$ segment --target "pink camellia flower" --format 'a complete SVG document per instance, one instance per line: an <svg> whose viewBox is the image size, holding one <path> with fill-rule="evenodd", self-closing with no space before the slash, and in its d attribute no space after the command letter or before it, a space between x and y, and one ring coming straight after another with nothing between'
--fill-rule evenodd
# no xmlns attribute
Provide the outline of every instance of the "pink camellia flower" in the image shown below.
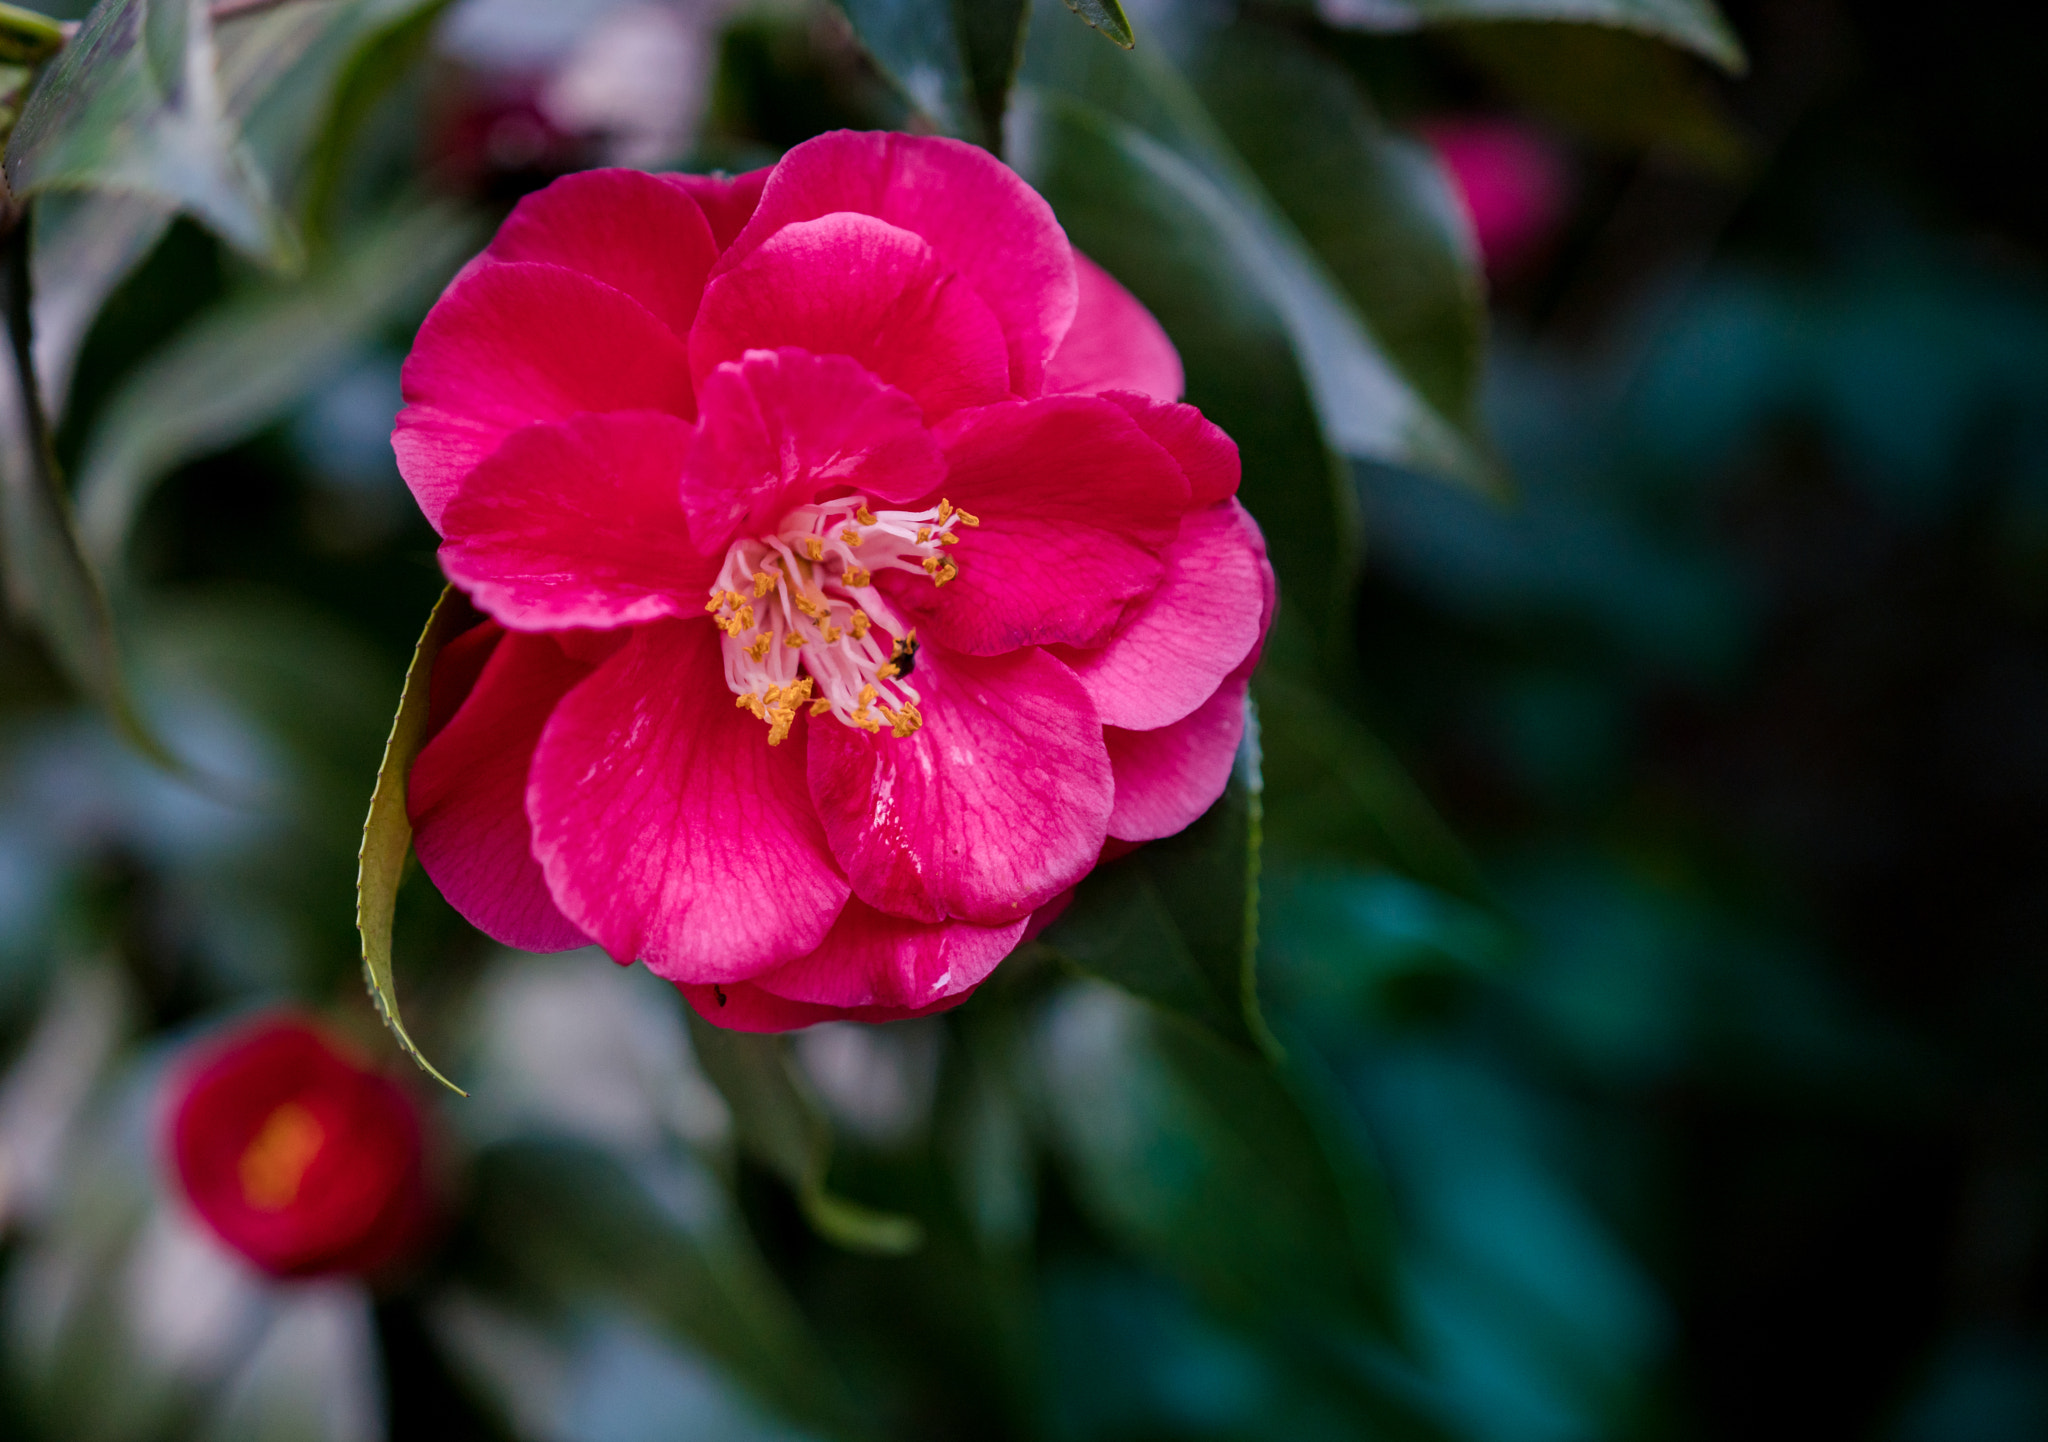
<svg viewBox="0 0 2048 1442"><path fill-rule="evenodd" d="M608 170L573 175L526 199L426 319L407 365L395 443L402 471L443 540L442 568L488 619L446 647L433 678L432 734L408 782L419 858L449 901L492 937L534 951L598 943L621 963L641 959L715 1023L752 1030L918 1015L959 1003L1115 841L1142 842L1181 830L1222 793L1243 724L1243 694L1272 609L1272 580L1259 531L1236 502L1236 447L1179 396L1181 364L1158 324L1130 294L1073 250L1043 199L986 152L949 140L840 132L799 145L772 169L732 179Z"/></svg>
<svg viewBox="0 0 2048 1442"><path fill-rule="evenodd" d="M1543 252L1563 221L1571 190L1571 176L1564 157L1555 143L1533 127L1510 120L1482 117L1443 118L1424 127L1422 132L1451 176L1471 223L1473 234L1488 273L1498 279L1520 271Z"/></svg>

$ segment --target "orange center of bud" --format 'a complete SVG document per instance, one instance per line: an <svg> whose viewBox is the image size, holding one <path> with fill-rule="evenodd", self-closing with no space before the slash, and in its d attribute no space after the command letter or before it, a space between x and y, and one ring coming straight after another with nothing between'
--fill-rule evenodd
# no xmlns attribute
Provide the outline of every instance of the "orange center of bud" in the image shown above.
<svg viewBox="0 0 2048 1442"><path fill-rule="evenodd" d="M326 1141L325 1129L311 1111L297 1102L285 1102L272 1111L239 1160L238 1176L244 1198L250 1206L262 1211L280 1211L297 1201L305 1176Z"/></svg>

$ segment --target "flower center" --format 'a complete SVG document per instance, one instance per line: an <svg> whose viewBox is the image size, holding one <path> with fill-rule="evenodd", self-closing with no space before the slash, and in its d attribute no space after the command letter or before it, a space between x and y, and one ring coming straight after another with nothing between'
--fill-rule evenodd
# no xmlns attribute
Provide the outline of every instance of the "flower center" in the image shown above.
<svg viewBox="0 0 2048 1442"><path fill-rule="evenodd" d="M979 519L945 501L928 511L871 511L862 496L854 495L800 507L787 514L772 535L733 543L705 608L725 635L722 648L727 682L740 706L768 724L770 746L784 740L801 706L874 734L886 724L895 738L908 737L922 725L917 688L908 683L918 650L914 630L904 627L873 584L875 574L889 569L924 575L939 587L958 575L958 565L945 551L958 542L957 527L978 527Z"/></svg>
<svg viewBox="0 0 2048 1442"><path fill-rule="evenodd" d="M258 1211L281 1211L297 1200L304 1178L326 1141L326 1130L309 1109L297 1102L285 1102L272 1111L239 1160L238 1178L246 1202Z"/></svg>

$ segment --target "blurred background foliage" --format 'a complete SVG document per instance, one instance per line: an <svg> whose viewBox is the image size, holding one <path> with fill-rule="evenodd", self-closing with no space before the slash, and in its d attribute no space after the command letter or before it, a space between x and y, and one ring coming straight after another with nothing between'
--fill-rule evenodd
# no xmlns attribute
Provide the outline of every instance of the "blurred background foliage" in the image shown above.
<svg viewBox="0 0 2048 1442"><path fill-rule="evenodd" d="M17 323L32 313L41 406L0 402L10 628L0 642L0 1434L47 1439L1051 1439L1812 1439L1991 1442L2048 1435L2048 845L2048 238L2041 14L2018 6L1670 0L946 0L228 0L103 0L23 99L47 29L9 19L9 185L33 203L4 286ZM427 1095L449 1211L434 1253L397 1282L268 1283L198 1232L170 1192L154 1140L167 1061L224 1017L292 998L401 1067L360 988L349 892L362 812L410 649L441 582L386 440L411 329L518 194L591 163L742 170L836 125L938 130L999 148L1174 336L1196 401L1237 438L1284 600L1233 790L1193 831L1100 870L1067 918L948 1016L761 1044L691 1025L664 984L594 958L509 955L475 934L416 876L398 895L397 970L414 1035L471 1096ZM1523 189L1520 232L1490 230L1485 157Z"/></svg>

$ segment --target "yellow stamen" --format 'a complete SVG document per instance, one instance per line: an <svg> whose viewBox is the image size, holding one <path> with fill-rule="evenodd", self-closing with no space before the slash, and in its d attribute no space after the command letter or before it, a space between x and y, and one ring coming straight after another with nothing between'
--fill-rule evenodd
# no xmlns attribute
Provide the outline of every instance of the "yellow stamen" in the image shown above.
<svg viewBox="0 0 2048 1442"><path fill-rule="evenodd" d="M949 500L942 498L937 514L941 524L947 521L956 509L951 504Z"/></svg>
<svg viewBox="0 0 2048 1442"><path fill-rule="evenodd" d="M844 572L843 579L846 585L855 589L868 587L871 583L872 577L870 572L860 567L849 567Z"/></svg>
<svg viewBox="0 0 2048 1442"><path fill-rule="evenodd" d="M843 634L840 629L828 619L823 621L821 625L821 631L824 641L828 644L832 644L840 640Z"/></svg>
<svg viewBox="0 0 2048 1442"><path fill-rule="evenodd" d="M849 619L849 624L853 637L857 640L864 639L870 629L871 623L870 619L863 610L856 609L851 612Z"/></svg>
<svg viewBox="0 0 2048 1442"><path fill-rule="evenodd" d="M759 598L764 596L774 589L776 582L775 578L765 571L755 571L752 576L755 597Z"/></svg>
<svg viewBox="0 0 2048 1442"><path fill-rule="evenodd" d="M814 717L820 716L830 711L832 703L829 699L819 698L811 702L810 714Z"/></svg>
<svg viewBox="0 0 2048 1442"><path fill-rule="evenodd" d="M784 636L784 644L791 648L799 648L805 644L805 640L798 632L790 632Z"/></svg>
<svg viewBox="0 0 2048 1442"><path fill-rule="evenodd" d="M824 551L822 538L816 536L804 537L805 553L808 559L815 562L824 560Z"/></svg>
<svg viewBox="0 0 2048 1442"><path fill-rule="evenodd" d="M819 618L826 614L825 609L804 593L798 592L792 596L793 603L800 612L806 616L815 619Z"/></svg>
<svg viewBox="0 0 2048 1442"><path fill-rule="evenodd" d="M963 509L955 508L960 524L970 528L978 528L981 523L979 518L967 512Z"/></svg>
<svg viewBox="0 0 2048 1442"><path fill-rule="evenodd" d="M840 539L852 546L860 546L862 539L861 532L851 527L846 527L840 534Z"/></svg>
<svg viewBox="0 0 2048 1442"><path fill-rule="evenodd" d="M762 632L746 649L746 653L754 660L758 662L764 659L772 644L772 636L766 632Z"/></svg>
<svg viewBox="0 0 2048 1442"><path fill-rule="evenodd" d="M916 541L920 544L929 544L932 534L932 526L920 526L916 534Z"/></svg>
<svg viewBox="0 0 2048 1442"><path fill-rule="evenodd" d="M860 525L871 526L876 523L876 518L868 508L863 504L856 509L855 518Z"/></svg>
<svg viewBox="0 0 2048 1442"><path fill-rule="evenodd" d="M857 706L863 709L873 704L878 695L878 689L872 684L865 684L858 695Z"/></svg>
<svg viewBox="0 0 2048 1442"><path fill-rule="evenodd" d="M863 729L871 733L878 732L881 728L881 721L873 716L865 706L855 709L852 718L853 723Z"/></svg>
<svg viewBox="0 0 2048 1442"><path fill-rule="evenodd" d="M708 613L714 613L719 610L724 603L723 595L719 592L713 592L707 601L704 609Z"/></svg>
<svg viewBox="0 0 2048 1442"><path fill-rule="evenodd" d="M956 533L948 532L940 536L940 544L949 546L958 544L959 538Z"/></svg>
<svg viewBox="0 0 2048 1442"><path fill-rule="evenodd" d="M949 559L945 559L940 569L934 576L935 585L942 586L958 575L958 566Z"/></svg>
<svg viewBox="0 0 2048 1442"><path fill-rule="evenodd" d="M879 666L875 673L879 680L891 680L896 678L900 673L899 669L892 660Z"/></svg>

